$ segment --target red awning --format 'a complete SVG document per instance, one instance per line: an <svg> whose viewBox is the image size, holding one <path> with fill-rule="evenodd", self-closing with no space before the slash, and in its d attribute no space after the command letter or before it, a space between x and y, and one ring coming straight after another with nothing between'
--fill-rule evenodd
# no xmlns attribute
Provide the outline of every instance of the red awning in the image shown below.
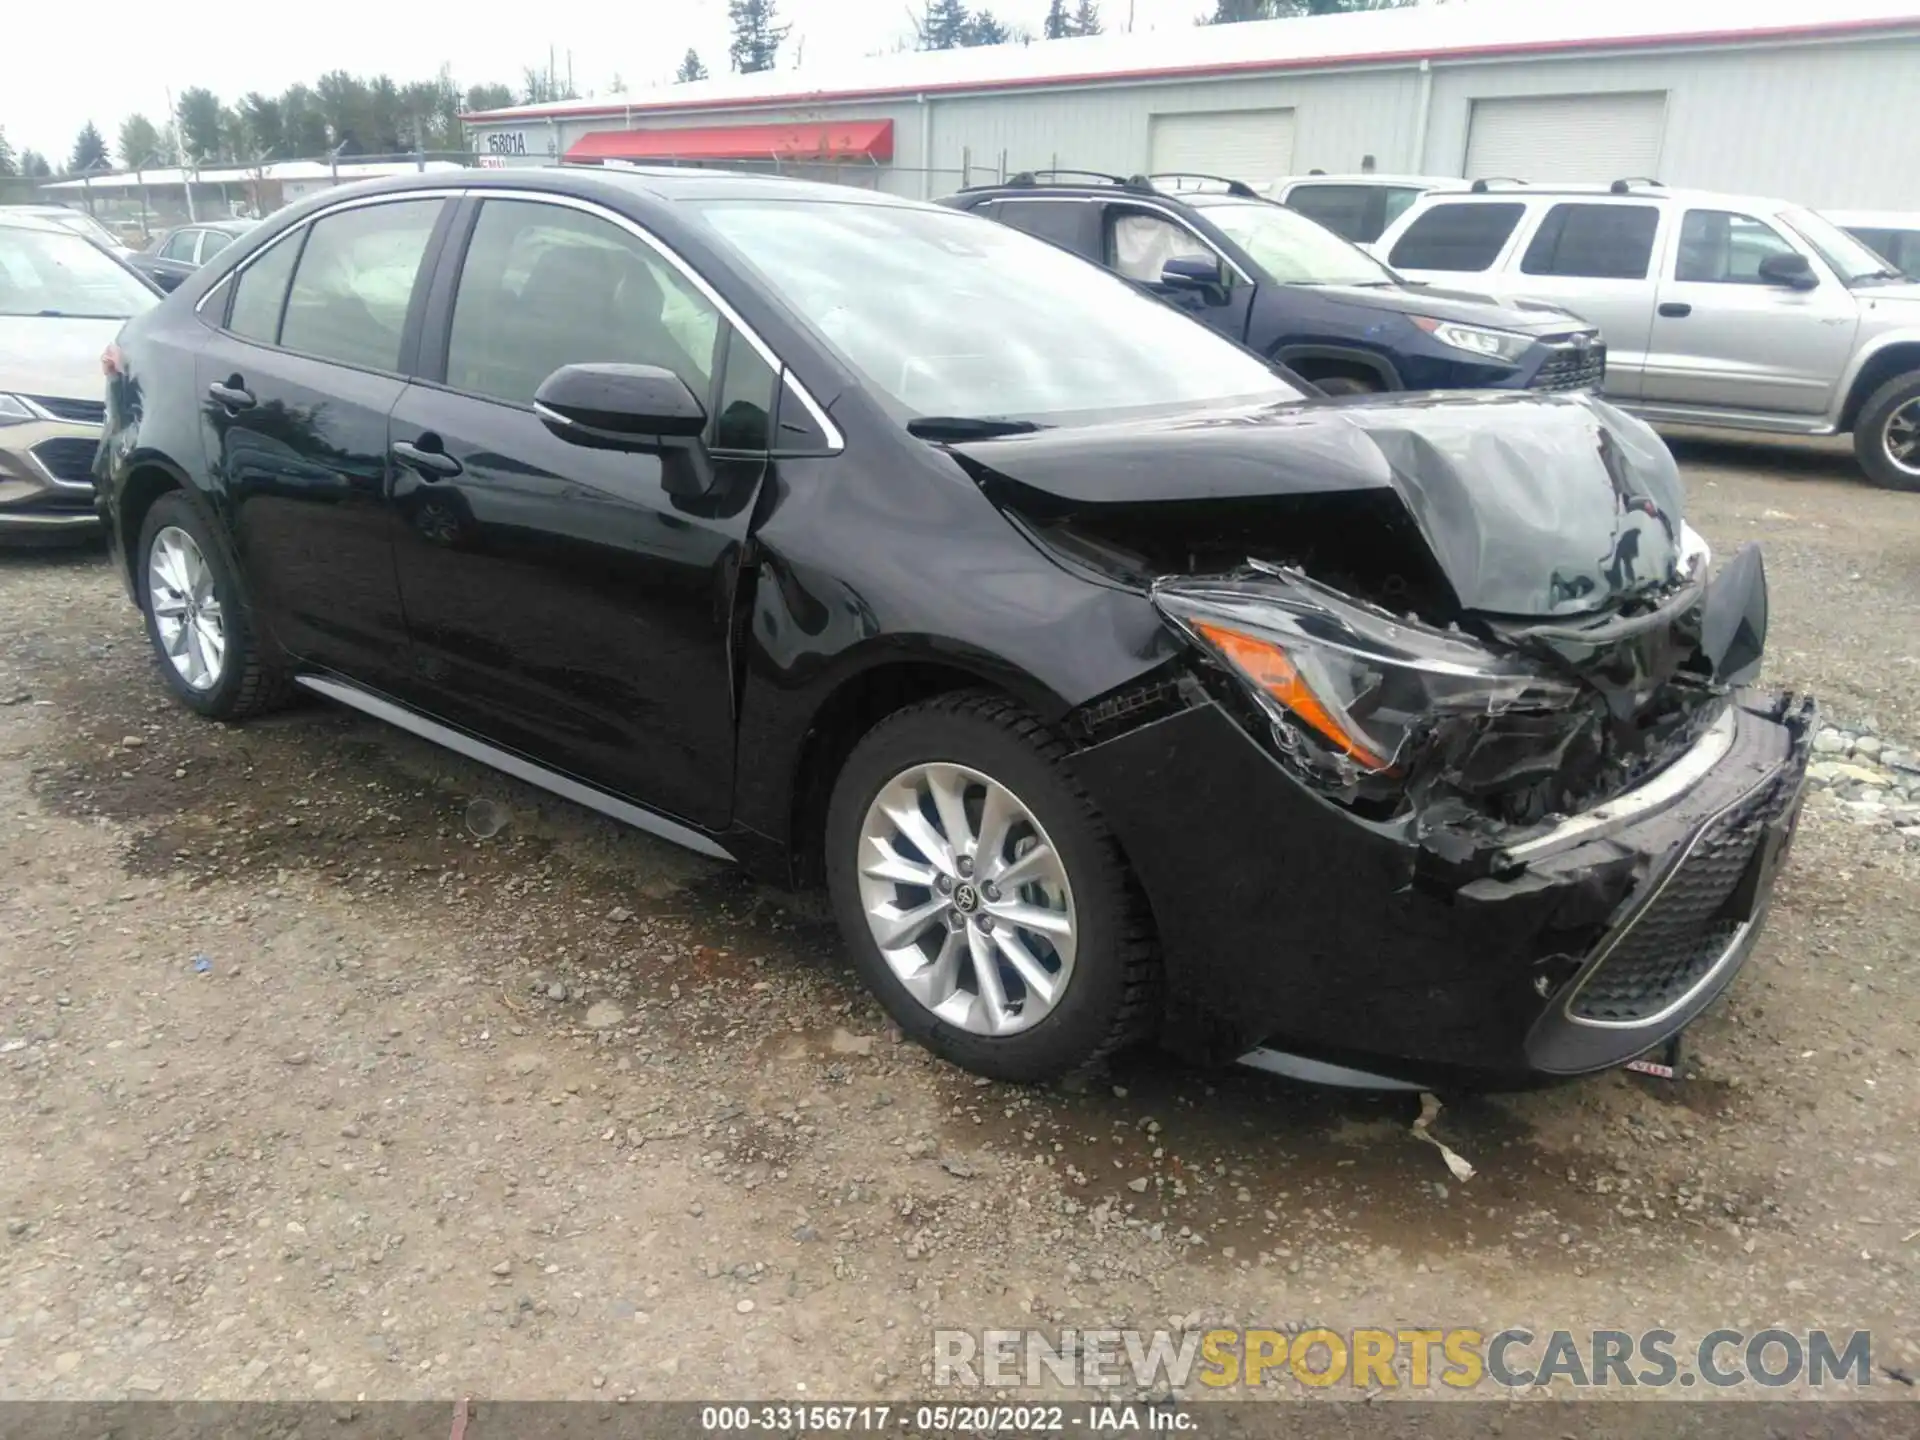
<svg viewBox="0 0 1920 1440"><path fill-rule="evenodd" d="M772 159L791 160L858 160L889 161L893 155L893 122L889 119L785 125L756 125L599 131L587 134L567 150L566 160L665 160L698 161Z"/></svg>

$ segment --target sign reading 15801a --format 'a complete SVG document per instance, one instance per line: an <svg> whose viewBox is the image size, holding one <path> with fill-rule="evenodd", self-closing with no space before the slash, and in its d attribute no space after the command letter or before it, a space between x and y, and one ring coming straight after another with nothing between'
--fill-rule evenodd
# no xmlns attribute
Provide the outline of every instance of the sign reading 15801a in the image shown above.
<svg viewBox="0 0 1920 1440"><path fill-rule="evenodd" d="M485 136L485 145L488 153L498 155L526 155L528 151L525 134L521 132L503 132Z"/></svg>

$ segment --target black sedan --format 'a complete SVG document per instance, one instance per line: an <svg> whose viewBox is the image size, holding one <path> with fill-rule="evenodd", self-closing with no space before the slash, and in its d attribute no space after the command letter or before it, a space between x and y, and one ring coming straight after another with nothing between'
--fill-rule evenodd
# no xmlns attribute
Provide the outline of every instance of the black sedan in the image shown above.
<svg viewBox="0 0 1920 1440"><path fill-rule="evenodd" d="M827 885L855 962L900 1026L947 1058L991 1077L1045 1078L1152 1035L1189 1054L1351 1083L1575 1073L1623 1063L1674 1035L1728 983L1751 948L1799 804L1812 709L1752 690L1766 605L1757 551L1731 558L1710 587L1670 455L1648 429L1593 398L1468 394L1333 401L1093 265L981 218L845 188L727 175L567 169L406 179L331 192L274 217L126 329L113 352L102 495L119 566L174 695L220 720L259 714L302 686L780 885Z"/></svg>
<svg viewBox="0 0 1920 1440"><path fill-rule="evenodd" d="M129 264L169 292L241 236L253 228L257 222L250 220L225 220L195 223L156 233L144 249L127 257Z"/></svg>

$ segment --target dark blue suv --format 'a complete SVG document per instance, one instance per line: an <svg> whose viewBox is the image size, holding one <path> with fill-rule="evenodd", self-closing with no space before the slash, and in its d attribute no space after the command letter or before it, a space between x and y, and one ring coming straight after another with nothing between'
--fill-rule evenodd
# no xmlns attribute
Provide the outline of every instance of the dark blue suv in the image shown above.
<svg viewBox="0 0 1920 1440"><path fill-rule="evenodd" d="M1329 393L1472 388L1599 391L1606 353L1597 328L1562 310L1409 284L1363 251L1303 215L1261 197L1242 182L1199 176L1107 176L1089 172L1050 171L1018 175L1004 185L969 188L941 202L1007 224L1106 266L1228 336L1280 362Z"/></svg>

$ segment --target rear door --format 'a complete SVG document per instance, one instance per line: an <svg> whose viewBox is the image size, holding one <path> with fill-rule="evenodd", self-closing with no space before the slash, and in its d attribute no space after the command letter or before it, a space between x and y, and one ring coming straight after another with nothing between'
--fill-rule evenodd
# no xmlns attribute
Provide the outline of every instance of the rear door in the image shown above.
<svg viewBox="0 0 1920 1440"><path fill-rule="evenodd" d="M733 746L731 619L752 507L766 464L777 369L707 293L633 222L588 207L518 196L472 200L434 286L417 382L399 399L391 429L402 460L394 481L395 558L418 665L408 693L421 708L554 768L712 830L730 814ZM560 439L533 412L534 393L551 372L570 363L655 364L675 371L714 417L697 454L593 449ZM666 467L691 459L712 465L713 487L701 496L669 494Z"/></svg>
<svg viewBox="0 0 1920 1440"><path fill-rule="evenodd" d="M1557 202L1546 209L1520 257L1519 271L1509 285L1519 296L1553 303L1599 326L1608 349L1605 393L1628 400L1641 396L1658 283L1656 256L1663 253L1668 218L1676 211L1651 202L1596 200Z"/></svg>
<svg viewBox="0 0 1920 1440"><path fill-rule="evenodd" d="M1852 351L1859 313L1857 301L1818 258L1792 245L1779 229L1757 216L1709 208L1689 208L1682 215L1667 256L1645 369L1644 401L1813 418L1826 413ZM1758 270L1768 255L1805 254L1819 283L1802 291L1764 280Z"/></svg>
<svg viewBox="0 0 1920 1440"><path fill-rule="evenodd" d="M1116 273L1236 341L1244 340L1256 286L1218 246L1168 212L1128 203L1109 202L1095 208L1101 210L1102 261ZM1162 277L1167 260L1184 257L1212 257L1219 262L1226 282L1219 291L1210 293L1187 287L1167 285Z"/></svg>
<svg viewBox="0 0 1920 1440"><path fill-rule="evenodd" d="M992 200L975 213L985 212L999 222L1048 242L1086 259L1100 261L1099 205L1084 199L1057 197L1014 197Z"/></svg>
<svg viewBox="0 0 1920 1440"><path fill-rule="evenodd" d="M407 635L395 574L388 515L388 415L404 389L425 296L419 284L448 202L440 195L401 194L328 211L257 252L222 288L229 306L195 363L208 459L226 494L240 556L263 617L281 646L308 663L344 672L377 689L393 691L406 679Z"/></svg>

